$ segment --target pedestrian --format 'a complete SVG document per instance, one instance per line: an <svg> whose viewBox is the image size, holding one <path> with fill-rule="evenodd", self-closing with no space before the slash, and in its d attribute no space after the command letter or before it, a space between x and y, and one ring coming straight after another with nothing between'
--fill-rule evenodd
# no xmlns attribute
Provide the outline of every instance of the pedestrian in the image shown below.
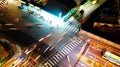
<svg viewBox="0 0 120 67"><path fill-rule="evenodd" d="M82 30L81 29L81 24L78 24L78 31Z"/></svg>
<svg viewBox="0 0 120 67"><path fill-rule="evenodd" d="M70 22L69 25L72 25L72 22Z"/></svg>
<svg viewBox="0 0 120 67"><path fill-rule="evenodd" d="M80 10L79 14L81 15L84 14L84 10L82 10L84 9Z"/></svg>
<svg viewBox="0 0 120 67"><path fill-rule="evenodd" d="M84 12L83 8L82 10L80 10L79 14L79 18L77 18L78 22L78 28L80 32L81 29L81 23L83 18Z"/></svg>
<svg viewBox="0 0 120 67"><path fill-rule="evenodd" d="M27 8L28 14L30 14L30 10L28 9Z"/></svg>
<svg viewBox="0 0 120 67"><path fill-rule="evenodd" d="M78 28L80 32L81 26L82 18L79 18L78 21Z"/></svg>

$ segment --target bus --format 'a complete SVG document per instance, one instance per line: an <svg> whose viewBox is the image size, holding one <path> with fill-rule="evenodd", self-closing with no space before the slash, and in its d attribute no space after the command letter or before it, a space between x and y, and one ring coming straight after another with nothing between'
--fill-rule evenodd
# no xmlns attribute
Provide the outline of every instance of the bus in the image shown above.
<svg viewBox="0 0 120 67"><path fill-rule="evenodd" d="M116 63L114 64L120 65L120 56L114 54L109 51L105 50L103 53L102 57L110 61L111 62Z"/></svg>

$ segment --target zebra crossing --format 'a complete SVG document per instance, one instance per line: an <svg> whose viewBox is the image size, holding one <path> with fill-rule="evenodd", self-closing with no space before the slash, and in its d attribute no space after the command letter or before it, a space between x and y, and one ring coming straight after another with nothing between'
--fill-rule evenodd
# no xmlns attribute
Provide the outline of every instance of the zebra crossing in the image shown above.
<svg viewBox="0 0 120 67"><path fill-rule="evenodd" d="M65 24L65 29L66 31L70 31L76 33L80 30L79 29L78 26L75 25Z"/></svg>
<svg viewBox="0 0 120 67"><path fill-rule="evenodd" d="M4 8L8 3L6 0L2 1L4 0L1 0L0 3L0 9Z"/></svg>
<svg viewBox="0 0 120 67"><path fill-rule="evenodd" d="M79 45L81 45L81 47L84 45L80 44L84 41L82 40L78 37L73 37L65 47L63 48L53 56L41 66L44 67L53 67L54 66L59 62L68 54L76 47Z"/></svg>

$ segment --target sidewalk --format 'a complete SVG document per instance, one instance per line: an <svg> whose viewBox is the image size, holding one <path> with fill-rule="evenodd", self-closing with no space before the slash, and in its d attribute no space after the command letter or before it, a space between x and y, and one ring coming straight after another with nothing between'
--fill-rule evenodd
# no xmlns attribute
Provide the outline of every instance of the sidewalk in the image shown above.
<svg viewBox="0 0 120 67"><path fill-rule="evenodd" d="M83 24L88 18L89 20L89 18L93 12L97 9L103 4L105 4L103 3L107 0L99 0L98 2L94 4L90 1L87 2L82 5L81 5L78 7L77 7L73 8L73 12L75 8L76 8L77 12L74 14L78 14L81 10L84 10L84 12L81 23ZM73 19L72 21L71 21L69 22L73 22L73 21L74 20L78 20L77 21L79 20L75 17L74 16L73 14L70 18L71 19ZM70 11L68 14L71 13Z"/></svg>
<svg viewBox="0 0 120 67"><path fill-rule="evenodd" d="M83 18L83 20L90 15L91 15L92 11L93 12L103 4L105 4L103 3L107 0L101 0L99 1L95 4L94 4L91 2L87 2L79 7L78 11L79 9L79 11L83 9L84 10L85 10Z"/></svg>

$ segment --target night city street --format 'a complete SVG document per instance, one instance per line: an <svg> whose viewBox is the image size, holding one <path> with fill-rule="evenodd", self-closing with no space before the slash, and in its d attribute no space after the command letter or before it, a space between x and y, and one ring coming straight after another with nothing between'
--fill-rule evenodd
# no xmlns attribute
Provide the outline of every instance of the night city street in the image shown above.
<svg viewBox="0 0 120 67"><path fill-rule="evenodd" d="M64 0L66 1L60 0L8 0L0 0L0 53L0 67L119 67L120 65L120 44L119 40L120 38L118 33L120 32L120 25L119 18L120 14L119 7L120 1L116 0L115 1L101 0ZM108 5L110 4L111 7L111 2L115 3L113 4L119 4L112 6L118 11L109 12L108 10L112 11ZM118 14L119 15L114 15L114 14ZM117 17L117 19L115 18L113 17ZM107 21L110 20L112 21Z"/></svg>

